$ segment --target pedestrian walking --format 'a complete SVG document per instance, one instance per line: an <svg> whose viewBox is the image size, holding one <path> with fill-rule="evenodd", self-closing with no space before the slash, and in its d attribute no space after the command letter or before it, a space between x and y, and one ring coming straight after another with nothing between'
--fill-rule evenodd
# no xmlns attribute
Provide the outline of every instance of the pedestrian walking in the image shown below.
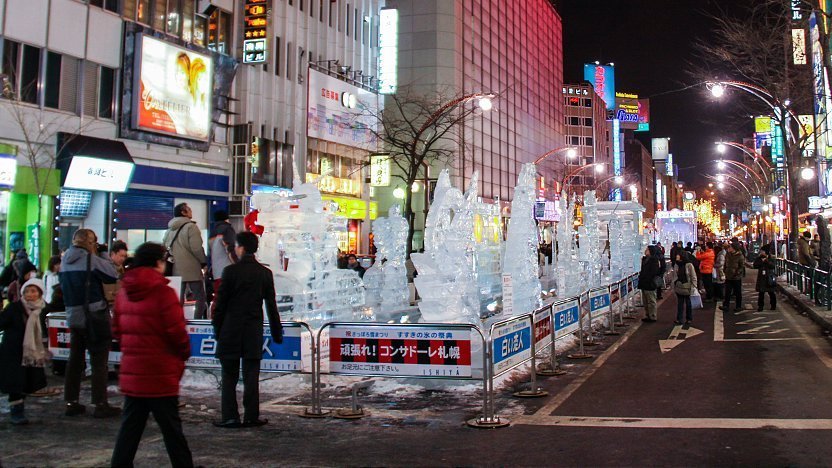
<svg viewBox="0 0 832 468"><path fill-rule="evenodd" d="M758 293L758 299L757 301L758 311L763 311L765 295L768 292L771 310L776 310L776 278L775 265L773 259L771 258L769 246L765 245L761 250L758 256L753 263L753 268L757 269L757 276L755 289Z"/></svg>
<svg viewBox="0 0 832 468"><path fill-rule="evenodd" d="M212 290L215 294L219 291L222 275L226 267L237 262L239 260L235 252L236 233L232 225L230 224L227 212L221 210L214 213L215 224L209 240L209 250L211 263L210 268L210 275L213 279ZM212 301L212 316L216 302Z"/></svg>
<svg viewBox="0 0 832 468"><path fill-rule="evenodd" d="M645 250L644 255L642 259L638 282L638 287L641 291L643 304L645 309L645 316L641 321L648 322L655 322L657 318L656 306L657 300L658 279L660 279L660 265L657 256L657 248L650 244Z"/></svg>
<svg viewBox="0 0 832 468"><path fill-rule="evenodd" d="M179 414L179 384L184 371L184 362L190 355L190 346L183 310L176 293L168 286L169 280L164 277L166 248L156 243L145 243L138 247L131 267L123 276L121 289L117 294L113 320L113 335L120 343L122 356L119 378L120 391L124 396L123 414L111 461L112 467L131 467L149 416L151 412L161 431L167 452L173 467L193 467L192 455L182 429L182 424Z"/></svg>
<svg viewBox="0 0 832 468"><path fill-rule="evenodd" d="M676 271L676 279L674 282L674 291L677 297L677 312L675 324L682 324L683 317L685 320L685 324L690 324L693 319L691 299L691 295L698 286L696 271L694 266L690 260L691 256L683 252L677 254Z"/></svg>
<svg viewBox="0 0 832 468"><path fill-rule="evenodd" d="M705 297L704 300L709 301L713 300L713 274L715 259L715 255L712 242L708 241L705 245L705 249L696 255L697 260L700 262L699 268L705 293Z"/></svg>
<svg viewBox="0 0 832 468"><path fill-rule="evenodd" d="M812 253L810 245L811 233L808 231L804 231L801 236L799 236L797 241L798 251L798 260L800 264L812 268L816 267L817 263Z"/></svg>
<svg viewBox="0 0 832 468"><path fill-rule="evenodd" d="M214 423L216 427L230 428L260 426L269 422L259 417L259 374L264 344L263 309L264 301L272 338L277 344L282 343L283 331L276 304L273 273L255 259L254 255L258 249L259 239L254 233L243 232L236 235L236 253L240 261L225 268L219 290L213 324L218 345L216 355L222 366L221 403L221 420ZM236 387L239 379L241 358L244 392L243 396L244 416L241 424L238 410Z"/></svg>
<svg viewBox="0 0 832 468"><path fill-rule="evenodd" d="M95 407L93 417L111 417L119 414L120 410L109 405L107 394L108 357L111 344L111 324L109 307L103 292L103 284L114 284L118 276L114 265L100 250L96 234L91 229L78 229L73 236L73 244L67 251L64 256L60 273L60 281L70 333L70 351L67 365L64 390L67 416L76 416L84 413L87 409L79 403L80 388L85 366L85 356L88 351L92 373L91 384L92 390L92 402Z"/></svg>
<svg viewBox="0 0 832 468"><path fill-rule="evenodd" d="M665 275L667 270L667 266L663 252L656 247L652 250L653 256L659 264L659 270L657 275L654 279L655 289L657 301L658 300L662 299L662 292L665 287Z"/></svg>
<svg viewBox="0 0 832 468"><path fill-rule="evenodd" d="M736 303L735 310L738 311L742 309L742 279L745 275L745 258L737 242L731 242L728 246L725 262L724 270L726 279L725 294L723 304L720 309L725 311L729 310L731 295L735 296Z"/></svg>
<svg viewBox="0 0 832 468"><path fill-rule="evenodd" d="M725 277L724 268L727 251L722 243L717 243L714 248L715 256L714 268L712 273L713 279L712 287L713 291L713 297L718 300L723 299L724 295Z"/></svg>
<svg viewBox="0 0 832 468"><path fill-rule="evenodd" d="M183 304L189 292L196 302L194 314L194 319L206 319L207 300L204 282L204 273L207 263L202 235L198 226L192 219L193 215L192 209L184 202L175 206L174 211L174 217L170 221L162 243L168 250L173 260L173 267L172 276L178 276L182 278L182 286L180 300Z"/></svg>
<svg viewBox="0 0 832 468"><path fill-rule="evenodd" d="M27 281L21 289L23 298L19 301L10 303L0 314L0 331L4 332L0 346L0 392L7 394L10 407L10 421L12 425L23 425L29 422L25 414L24 398L26 394L34 393L46 387L47 383L44 368L49 360L49 354L43 340L44 333L42 315L47 306L43 298L44 285L40 279L34 278Z"/></svg>
<svg viewBox="0 0 832 468"><path fill-rule="evenodd" d="M121 286L121 279L125 272L125 263L128 257L128 248L125 242L119 240L114 242L111 247L108 255L116 270L117 274L117 281L112 284L104 284L103 286L106 300L111 307L114 305L117 294Z"/></svg>

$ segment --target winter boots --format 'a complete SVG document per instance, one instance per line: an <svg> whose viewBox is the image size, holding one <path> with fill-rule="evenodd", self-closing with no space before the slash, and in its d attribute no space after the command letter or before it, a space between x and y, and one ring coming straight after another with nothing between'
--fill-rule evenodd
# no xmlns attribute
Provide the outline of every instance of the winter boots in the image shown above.
<svg viewBox="0 0 832 468"><path fill-rule="evenodd" d="M18 400L10 403L10 421L12 425L24 425L29 423L29 420L25 416L24 404L24 400Z"/></svg>

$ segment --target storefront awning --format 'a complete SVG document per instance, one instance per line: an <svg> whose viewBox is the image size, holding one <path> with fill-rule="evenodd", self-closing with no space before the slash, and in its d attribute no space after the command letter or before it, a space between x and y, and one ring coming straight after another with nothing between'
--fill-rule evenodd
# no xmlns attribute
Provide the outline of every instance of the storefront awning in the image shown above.
<svg viewBox="0 0 832 468"><path fill-rule="evenodd" d="M61 170L61 182L63 187L84 190L111 192L125 192L132 178L135 165L132 157L124 144L119 141L65 133L58 133L58 146L59 150L56 162L56 167Z"/></svg>

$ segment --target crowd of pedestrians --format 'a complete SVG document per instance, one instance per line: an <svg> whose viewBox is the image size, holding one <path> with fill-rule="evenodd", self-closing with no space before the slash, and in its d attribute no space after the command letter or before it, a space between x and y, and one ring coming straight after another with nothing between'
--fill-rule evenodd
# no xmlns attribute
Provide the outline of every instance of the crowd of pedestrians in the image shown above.
<svg viewBox="0 0 832 468"><path fill-rule="evenodd" d="M0 392L8 395L11 425L22 425L30 422L24 406L26 395L59 394L61 389L48 389L46 371L51 359L48 349L46 313L64 310L70 335L69 356L65 367L61 361L52 361L53 373L64 374L65 417L77 417L87 412L88 407L80 398L83 375L89 358L92 416L97 418L121 417L121 426L116 437L111 462L112 466L131 466L150 413L159 425L173 467L194 466L179 414L179 383L191 351L183 305L186 300L195 301L195 319L212 319L222 371L221 401L222 417L215 425L224 428L254 427L268 423L259 414L259 372L263 349L264 306L272 341L282 344L283 332L277 308L273 273L255 259L259 237L249 232L236 233L222 210L215 213L206 256L202 235L187 204L177 205L162 243L147 242L137 247L131 257L126 243L115 240L110 247L100 244L94 230L80 229L73 234L72 244L63 254L50 258L41 280L26 251L15 252L0 274L0 286L6 305L0 314ZM109 352L116 343L121 354L118 372L120 393L125 397L122 409L109 404L107 389ZM236 391L242 361L244 417L239 416ZM174 292L166 275L182 277L181 289ZM357 270L361 266L351 257L348 267Z"/></svg>
<svg viewBox="0 0 832 468"><path fill-rule="evenodd" d="M738 311L743 309L742 281L746 274L748 251L744 243L736 238L721 242L710 241L694 243L673 242L669 250L668 259L674 273L670 285L677 299L677 311L675 323L690 325L693 321L693 310L702 307L702 303L721 302L720 309L724 311ZM656 322L656 303L662 289L667 288L664 266L666 261L660 244L648 246L644 253L639 276L639 285L645 310L644 322ZM769 295L769 304L773 310L776 306L776 277L773 248L770 244L763 244L752 266L758 272L754 290L758 293L758 310L763 310L765 296ZM806 231L799 239L798 248L802 262L812 256L811 235Z"/></svg>

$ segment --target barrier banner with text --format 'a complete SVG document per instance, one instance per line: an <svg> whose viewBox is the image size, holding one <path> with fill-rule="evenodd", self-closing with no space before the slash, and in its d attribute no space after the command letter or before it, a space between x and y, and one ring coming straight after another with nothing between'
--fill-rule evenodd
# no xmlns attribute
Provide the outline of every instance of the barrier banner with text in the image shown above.
<svg viewBox="0 0 832 468"><path fill-rule="evenodd" d="M494 376L498 375L531 358L532 334L532 325L528 319L519 319L499 324L493 328L492 336L493 368Z"/></svg>
<svg viewBox="0 0 832 468"><path fill-rule="evenodd" d="M578 298L572 300L566 301L554 305L553 313L555 336L556 339L571 333L577 330L580 322L579 303Z"/></svg>
<svg viewBox="0 0 832 468"><path fill-rule="evenodd" d="M428 327L383 327L352 325L333 325L329 331L329 372L333 374L364 375L385 375L401 377L435 377L472 378L471 353L471 329Z"/></svg>
<svg viewBox="0 0 832 468"><path fill-rule="evenodd" d="M600 288L602 289L593 290L589 292L590 313L593 318L608 312L608 308L610 307L610 294L606 288Z"/></svg>
<svg viewBox="0 0 832 468"><path fill-rule="evenodd" d="M549 312L550 308L546 307L535 312L534 317L534 325L536 350L538 351L549 346L552 342L553 338L553 329L551 316Z"/></svg>

